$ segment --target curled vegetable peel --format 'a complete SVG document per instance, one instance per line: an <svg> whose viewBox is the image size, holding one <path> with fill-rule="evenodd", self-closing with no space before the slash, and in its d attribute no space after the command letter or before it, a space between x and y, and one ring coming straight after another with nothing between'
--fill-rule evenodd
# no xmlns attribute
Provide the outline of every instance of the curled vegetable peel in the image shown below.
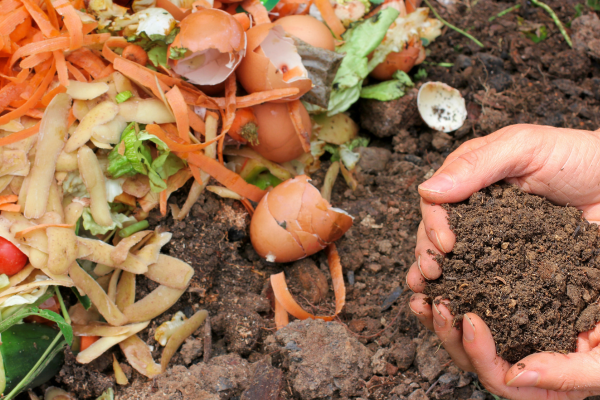
<svg viewBox="0 0 600 400"><path fill-rule="evenodd" d="M270 279L273 292L275 296L275 313L277 330L287 325L287 312L300 320L309 319L321 319L327 321L333 320L341 311L345 304L345 299L346 291L343 279L343 271L336 245L332 243L327 247L328 261L334 289L336 309L334 315L326 316L316 316L307 312L294 300L289 291L285 279L284 271L278 274L271 275Z"/></svg>
<svg viewBox="0 0 600 400"><path fill-rule="evenodd" d="M342 210L332 208L315 187L309 183L309 177L302 175L282 183L265 195L259 203L256 209L250 225L250 235L253 246L260 256L271 262L291 262L313 254L325 248L330 244L340 238L352 225L352 217Z"/></svg>

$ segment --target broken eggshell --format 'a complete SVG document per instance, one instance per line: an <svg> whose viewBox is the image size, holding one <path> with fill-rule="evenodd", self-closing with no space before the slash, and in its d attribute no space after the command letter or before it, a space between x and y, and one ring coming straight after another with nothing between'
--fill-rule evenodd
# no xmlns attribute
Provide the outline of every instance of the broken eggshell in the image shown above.
<svg viewBox="0 0 600 400"><path fill-rule="evenodd" d="M247 33L248 40L247 53L237 69L237 78L247 92L252 93L275 89L292 88L297 88L301 91L296 95L285 98L283 101L289 101L298 99L312 88L312 83L294 44L294 40L287 35L283 27L272 24L262 24L250 29Z"/></svg>
<svg viewBox="0 0 600 400"><path fill-rule="evenodd" d="M256 252L270 262L289 262L304 258L324 249L328 245L337 240L352 226L353 218L343 210L334 208L323 198L318 190L309 182L309 178L305 174L283 182L266 194L259 203L252 218L250 228L250 238Z"/></svg>
<svg viewBox="0 0 600 400"><path fill-rule="evenodd" d="M186 78L192 83L200 85L216 85L224 81L233 72L243 59L246 52L246 34L241 24L232 15L217 9L203 9L188 16L180 22L180 32L175 39L170 48L184 48L188 50L184 57L179 60L169 60L170 65L176 73Z"/></svg>
<svg viewBox="0 0 600 400"><path fill-rule="evenodd" d="M437 131L450 132L457 130L462 126L467 117L467 113L465 101L458 90L447 85L441 82L428 82L422 85L418 93L417 102L419 113L426 124Z"/></svg>

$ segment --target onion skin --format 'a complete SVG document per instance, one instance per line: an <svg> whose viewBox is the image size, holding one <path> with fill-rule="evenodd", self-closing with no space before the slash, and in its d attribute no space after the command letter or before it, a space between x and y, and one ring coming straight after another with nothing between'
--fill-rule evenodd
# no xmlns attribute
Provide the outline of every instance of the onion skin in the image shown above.
<svg viewBox="0 0 600 400"><path fill-rule="evenodd" d="M332 209L330 205L313 185L309 183L309 177L302 175L292 179L288 180L279 185L264 196L259 203L256 209L250 225L250 237L255 250L262 257L272 262L291 262L314 254L340 238L353 225L352 217L340 210Z"/></svg>
<svg viewBox="0 0 600 400"><path fill-rule="evenodd" d="M409 72L414 66L420 64L425 58L425 52L421 42L418 40L408 46L407 48L400 52L393 52L388 55L385 60L381 63L371 72L370 76L381 81L392 79L392 75L397 71Z"/></svg>
<svg viewBox="0 0 600 400"><path fill-rule="evenodd" d="M266 103L252 107L258 126L258 138L259 144L251 147L257 152L269 160L277 163L281 163L293 160L304 154L304 150L296 132L293 124L286 104L278 103ZM310 127L312 126L309 114L304 107L301 107L302 120L305 127Z"/></svg>

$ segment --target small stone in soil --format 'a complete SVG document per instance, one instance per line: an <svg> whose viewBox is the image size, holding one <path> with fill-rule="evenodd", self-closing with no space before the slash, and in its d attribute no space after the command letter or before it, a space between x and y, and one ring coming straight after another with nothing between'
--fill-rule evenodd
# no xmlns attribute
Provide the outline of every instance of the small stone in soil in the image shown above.
<svg viewBox="0 0 600 400"><path fill-rule="evenodd" d="M273 367L264 361L255 363L254 368L254 372L249 382L248 387L244 392L240 398L240 400L281 400L280 393L283 388L283 374L281 370Z"/></svg>
<svg viewBox="0 0 600 400"><path fill-rule="evenodd" d="M350 333L347 328L339 323L308 319L304 321L294 321L265 340L265 350L273 355L274 362L281 363L289 383L298 398L309 399L332 397L345 397L356 396L362 392L360 383L371 375L371 358L373 354ZM293 341L301 351L290 351L285 349L286 345Z"/></svg>
<svg viewBox="0 0 600 400"><path fill-rule="evenodd" d="M395 362L397 367L402 371L408 369L412 364L414 360L416 352L416 345L410 337L405 336L401 336L396 342L391 349L390 356Z"/></svg>
<svg viewBox="0 0 600 400"><path fill-rule="evenodd" d="M420 374L426 379L432 383L443 371L448 362L451 360L447 352L441 347L441 343L435 334L429 332L422 340L421 344L418 345L415 359L417 368Z"/></svg>

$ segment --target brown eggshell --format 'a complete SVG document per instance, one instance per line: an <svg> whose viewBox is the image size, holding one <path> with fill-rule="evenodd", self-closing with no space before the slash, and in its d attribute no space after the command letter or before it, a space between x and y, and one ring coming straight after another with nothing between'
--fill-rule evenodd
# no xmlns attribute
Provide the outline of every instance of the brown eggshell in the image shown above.
<svg viewBox="0 0 600 400"><path fill-rule="evenodd" d="M297 219L302 205L303 196L308 180L295 178L297 179L289 179L277 186L277 190L272 190L267 200L270 213L277 221L288 221Z"/></svg>
<svg viewBox="0 0 600 400"><path fill-rule="evenodd" d="M331 208L330 204L326 200L322 198L320 193L313 185L307 184L306 189L303 195L302 207L298 219L301 226L305 227L310 224L311 230L323 241L329 243L338 240L352 226L353 220L349 215Z"/></svg>
<svg viewBox="0 0 600 400"><path fill-rule="evenodd" d="M284 82L283 75L262 51L260 47L261 43L265 40L270 31L277 25L273 24L261 24L247 31L247 38L248 42L246 55L238 67L236 73L238 80L247 92L252 93L275 89L291 88L294 87L301 91L296 95L283 99L289 101L298 99L303 95L312 89L312 82L309 78L303 79L299 79L292 82Z"/></svg>
<svg viewBox="0 0 600 400"><path fill-rule="evenodd" d="M311 45L317 47L332 51L335 51L334 39L330 31L327 26L313 17L308 15L291 15L278 19L274 24L282 26L287 33L294 36Z"/></svg>
<svg viewBox="0 0 600 400"><path fill-rule="evenodd" d="M213 48L223 53L229 53L242 51L246 44L245 32L241 24L231 15L221 10L215 9L203 9L203 10L190 14L179 23L180 32L175 39L172 46L186 48L193 52L198 52Z"/></svg>
<svg viewBox="0 0 600 400"><path fill-rule="evenodd" d="M268 254L274 257L274 262L289 262L311 255L325 248L329 243L340 238L352 226L352 219L349 215L331 208L328 202L322 198L318 190L310 183L307 176L302 175L284 182L273 189L259 202L251 222L250 231L251 240L258 254L266 258Z"/></svg>
<svg viewBox="0 0 600 400"><path fill-rule="evenodd" d="M288 111L287 105L283 103L274 103L270 102L252 107L254 113L258 123L258 136L259 144L251 147L265 158L277 163L281 163L293 160L297 158L304 153L302 146L295 129ZM311 127L310 115L302 105L301 109L302 119L304 126Z"/></svg>
<svg viewBox="0 0 600 400"><path fill-rule="evenodd" d="M408 72L417 64L421 54L422 45L408 46L406 49L400 52L393 52L388 55L385 60L381 63L371 72L370 76L379 80L389 80L396 71L400 70L404 72Z"/></svg>
<svg viewBox="0 0 600 400"><path fill-rule="evenodd" d="M251 241L256 252L262 257L266 259L270 256L274 256L274 261L279 262L289 262L304 258L306 254L298 242L292 235L279 225L270 212L267 204L270 193L267 193L261 200L255 210L250 226L250 233Z"/></svg>

